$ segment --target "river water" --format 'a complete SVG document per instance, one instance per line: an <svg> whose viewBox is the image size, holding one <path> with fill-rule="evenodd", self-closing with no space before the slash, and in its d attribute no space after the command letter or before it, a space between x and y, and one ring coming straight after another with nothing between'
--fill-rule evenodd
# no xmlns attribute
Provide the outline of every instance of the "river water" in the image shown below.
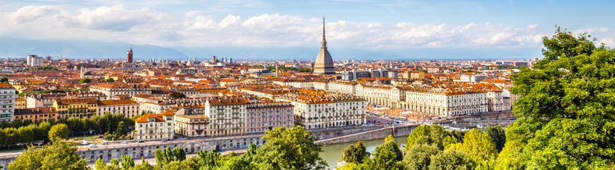
<svg viewBox="0 0 615 170"><path fill-rule="evenodd" d="M354 142L350 143L344 143L340 144L328 145L323 146L323 152L320 153L320 157L324 159L330 167L335 167L337 162L340 160L342 151L347 147L350 145L353 145L357 142ZM367 151L371 153L375 150L376 147L384 143L384 139L377 139L379 140L363 141L363 145L365 146ZM407 136L403 137L397 137L396 136L395 141L400 144L405 144Z"/></svg>

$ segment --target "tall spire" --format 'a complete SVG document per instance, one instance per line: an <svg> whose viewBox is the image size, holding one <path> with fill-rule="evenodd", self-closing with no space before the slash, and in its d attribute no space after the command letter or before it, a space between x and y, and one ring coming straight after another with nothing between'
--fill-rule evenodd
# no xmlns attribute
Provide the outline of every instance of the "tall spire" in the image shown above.
<svg viewBox="0 0 615 170"><path fill-rule="evenodd" d="M325 25L325 17L323 17L323 34L321 47L322 49L326 49L327 48L326 45Z"/></svg>

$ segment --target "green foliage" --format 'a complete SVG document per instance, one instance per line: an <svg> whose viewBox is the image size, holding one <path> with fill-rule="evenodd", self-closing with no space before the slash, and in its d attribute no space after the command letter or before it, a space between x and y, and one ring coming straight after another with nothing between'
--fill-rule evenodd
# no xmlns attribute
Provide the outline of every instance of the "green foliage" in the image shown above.
<svg viewBox="0 0 615 170"><path fill-rule="evenodd" d="M6 77L2 77L0 80L0 84L8 83L9 81L10 80Z"/></svg>
<svg viewBox="0 0 615 170"><path fill-rule="evenodd" d="M122 155L121 159L123 160L121 162L122 168L127 169L134 167L135 165L134 159L132 155Z"/></svg>
<svg viewBox="0 0 615 170"><path fill-rule="evenodd" d="M180 147L175 147L173 150L167 147L163 150L156 150L155 154L156 164L159 168L163 168L166 165L170 163L175 161L179 166L179 162L185 160L186 158L186 154L184 150Z"/></svg>
<svg viewBox="0 0 615 170"><path fill-rule="evenodd" d="M214 151L199 151L198 153L197 151L198 160L197 164L201 167L202 170L213 170L220 166L220 165L222 162L220 154Z"/></svg>
<svg viewBox="0 0 615 170"><path fill-rule="evenodd" d="M68 139L69 133L70 133L67 125L63 124L57 124L53 126L52 126L48 133L49 140L54 143L61 140L66 139Z"/></svg>
<svg viewBox="0 0 615 170"><path fill-rule="evenodd" d="M142 164L136 165L132 168L130 169L133 170L153 170L155 167L149 164L150 163L143 158L145 157L142 157Z"/></svg>
<svg viewBox="0 0 615 170"><path fill-rule="evenodd" d="M518 141L514 140L516 141L507 141L504 148L500 153L498 157L495 169L498 170L504 170L508 169L517 170L525 169L525 166L523 162L525 161L523 153L522 155L522 150L523 146L522 142Z"/></svg>
<svg viewBox="0 0 615 170"><path fill-rule="evenodd" d="M119 165L119 161L115 158L114 158L112 159L111 159L109 164L108 166L109 168L107 169L119 169L120 163Z"/></svg>
<svg viewBox="0 0 615 170"><path fill-rule="evenodd" d="M460 170L471 170L475 168L476 166L474 162L462 151L460 151L453 149L448 149L441 152L436 155L431 156L431 162L429 166L429 170L453 170L451 169Z"/></svg>
<svg viewBox="0 0 615 170"><path fill-rule="evenodd" d="M397 143L393 139L392 135L388 135L390 136L385 139L385 143L384 143L376 148L373 155L373 163L370 168L381 170L388 170L403 169L403 165L399 162L403 159L403 155Z"/></svg>
<svg viewBox="0 0 615 170"><path fill-rule="evenodd" d="M431 157L439 153L440 153L440 149L434 144L416 144L412 146L412 147L405 151L404 159L403 160L407 170L423 170L428 168L431 162Z"/></svg>
<svg viewBox="0 0 615 170"><path fill-rule="evenodd" d="M90 79L86 77L82 78L79 82L80 84L89 83L91 82L91 79Z"/></svg>
<svg viewBox="0 0 615 170"><path fill-rule="evenodd" d="M111 83L116 81L112 78L109 78L105 79L105 82L108 82Z"/></svg>
<svg viewBox="0 0 615 170"><path fill-rule="evenodd" d="M17 94L18 97L22 97L32 94L37 94L54 93L60 93L67 92L67 90L57 89L56 90L52 90L38 91L28 91L21 93Z"/></svg>
<svg viewBox="0 0 615 170"><path fill-rule="evenodd" d="M263 168L270 169L268 168L279 169L296 169L300 170L305 169L319 169L324 168L326 164L323 159L319 157L319 152L323 152L321 146L314 143L316 138L306 131L300 126L294 126L296 127L285 129L287 128L277 127L271 130L267 131L263 138L267 142L257 149L258 156L255 161Z"/></svg>
<svg viewBox="0 0 615 170"><path fill-rule="evenodd" d="M443 141L443 144L444 148L448 148L451 145L459 143L459 142L457 138L452 136L446 136Z"/></svg>
<svg viewBox="0 0 615 170"><path fill-rule="evenodd" d="M57 142L52 145L47 145L43 147L37 147L31 146L26 150L12 162L8 164L7 168L11 170L39 169L71 169L75 170L84 169L82 170L88 169L86 161L77 154L75 148L71 147L67 144L62 142Z"/></svg>
<svg viewBox="0 0 615 170"><path fill-rule="evenodd" d="M486 133L492 138L493 142L496 146L496 150L497 149L499 153L503 148L506 142L506 136L505 131L501 126L497 125L490 125L486 127L482 130Z"/></svg>
<svg viewBox="0 0 615 170"><path fill-rule="evenodd" d="M162 169L167 170L187 170L193 168L189 164L183 163L186 161L173 161L164 165Z"/></svg>
<svg viewBox="0 0 615 170"><path fill-rule="evenodd" d="M481 132L477 129L472 129L466 133L464 137L464 140L462 145L461 150L468 154L469 157L476 162L488 161L494 159L498 153L494 143L489 134Z"/></svg>
<svg viewBox="0 0 615 170"><path fill-rule="evenodd" d="M366 150L361 141L359 141L354 145L350 145L342 151L342 155L341 160L346 162L349 163L355 163L359 164L363 163L363 158L367 156L369 156L369 154Z"/></svg>
<svg viewBox="0 0 615 170"><path fill-rule="evenodd" d="M408 137L406 140L406 144L407 146L405 150L407 150L413 146L418 140L418 143L429 144L435 144L441 149L445 148L444 147L443 140L444 140L446 136L452 136L452 134L451 134L445 130L442 126L438 125L421 125L414 129L414 130Z"/></svg>
<svg viewBox="0 0 615 170"><path fill-rule="evenodd" d="M103 159L101 158L97 159L97 160L94 165L94 169L96 170L100 170L105 169L106 165Z"/></svg>
<svg viewBox="0 0 615 170"><path fill-rule="evenodd" d="M124 121L120 121L118 124L116 131L116 134L119 135L126 135L127 133L127 127L125 125Z"/></svg>
<svg viewBox="0 0 615 170"><path fill-rule="evenodd" d="M602 46L596 47L588 34L583 34L576 36L569 32L559 29L553 37L544 39L543 59L534 66L533 70L525 69L513 76L514 86L510 91L520 97L515 103L514 114L519 119L507 127L506 135L508 140L500 156L496 168L503 169L613 169L615 160L615 104L615 55L615 51Z"/></svg>
<svg viewBox="0 0 615 170"><path fill-rule="evenodd" d="M25 144L36 141L42 141L47 140L48 131L51 128L49 123L42 123L38 125L34 124L31 124L17 128L12 127L8 127L0 130L0 146L13 146L19 144Z"/></svg>
<svg viewBox="0 0 615 170"><path fill-rule="evenodd" d="M542 51L544 58L540 63L547 63L558 59L578 56L581 55L591 55L595 50L599 49L603 49L605 47L596 47L590 35L586 34L580 34L577 38L573 33L559 27L555 33L552 38L543 37L543 44L545 47Z"/></svg>
<svg viewBox="0 0 615 170"><path fill-rule="evenodd" d="M217 169L224 170L256 170L257 168L258 167L254 164L251 164L251 162L244 160L243 157L239 156L230 155L226 157L226 161Z"/></svg>
<svg viewBox="0 0 615 170"><path fill-rule="evenodd" d="M346 163L345 164L341 166L336 168L338 170L358 170L360 169L358 165L355 163L348 162Z"/></svg>
<svg viewBox="0 0 615 170"><path fill-rule="evenodd" d="M177 147L172 150L172 151L175 157L175 159L173 160L180 161L185 160L186 158L186 154L184 150L181 147Z"/></svg>
<svg viewBox="0 0 615 170"><path fill-rule="evenodd" d="M69 128L73 135L73 136L82 134L84 135L93 132L96 134L103 134L109 132L114 134L110 136L112 139L116 139L121 136L127 134L128 125L134 125L134 120L127 118L122 114L116 114L106 113L102 116L95 115L89 118L78 118L60 119L56 122L66 124Z"/></svg>

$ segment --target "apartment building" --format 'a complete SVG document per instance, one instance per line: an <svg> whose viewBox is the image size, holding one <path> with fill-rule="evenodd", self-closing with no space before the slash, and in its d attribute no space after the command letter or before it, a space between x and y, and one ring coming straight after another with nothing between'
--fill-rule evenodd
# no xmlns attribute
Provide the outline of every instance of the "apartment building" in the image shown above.
<svg viewBox="0 0 615 170"><path fill-rule="evenodd" d="M290 94L276 98L276 100L290 102L294 107L295 120L296 124L302 125L307 129L316 129L340 127L362 125L364 122L364 115L366 112L366 108L367 102L355 96L349 95L327 94L313 95L297 93L298 94Z"/></svg>
<svg viewBox="0 0 615 170"><path fill-rule="evenodd" d="M60 118L67 119L71 117L78 117L80 118L85 117L89 117L93 116L97 114L98 100L91 98L84 99L58 99L54 101L53 108L57 111L58 115L57 117Z"/></svg>
<svg viewBox="0 0 615 170"><path fill-rule="evenodd" d="M29 120L33 122L44 122L48 121L57 120L57 111L52 107L41 107L37 108L27 108L15 109L14 116L14 120L23 120L21 121Z"/></svg>
<svg viewBox="0 0 615 170"><path fill-rule="evenodd" d="M112 83L106 83L108 84L99 84L93 85L90 87L90 91L94 92L98 92L104 94L107 98L105 99L112 99L119 95L126 95L132 97L137 94L151 94L152 90L149 86L145 85L137 84Z"/></svg>
<svg viewBox="0 0 615 170"><path fill-rule="evenodd" d="M0 121L3 121L10 122L13 120L13 116L15 107L15 90L11 85L4 83L0 85Z"/></svg>
<svg viewBox="0 0 615 170"><path fill-rule="evenodd" d="M246 133L247 113L246 109L248 105L249 101L247 98L239 97L222 97L218 98L215 98L205 101L205 114L210 120L209 128L211 137L212 136L242 135Z"/></svg>
<svg viewBox="0 0 615 170"><path fill-rule="evenodd" d="M264 101L252 102L246 107L247 113L246 133L263 133L267 130L271 130L275 127L282 127L289 128L295 125L294 116L294 106L287 102L276 102L268 100Z"/></svg>
<svg viewBox="0 0 615 170"><path fill-rule="evenodd" d="M186 137L203 137L210 136L209 131L209 117L206 115L201 115L175 115L174 122L174 129L175 133Z"/></svg>
<svg viewBox="0 0 615 170"><path fill-rule="evenodd" d="M123 99L125 100L102 100L98 101L97 114L98 115L104 115L105 113L120 114L124 115L124 116L129 118L133 118L139 115L140 115L139 108L140 105L136 102L128 99Z"/></svg>
<svg viewBox="0 0 615 170"><path fill-rule="evenodd" d="M173 139L174 135L174 111L169 110L159 114L146 114L139 117L135 120L135 131L133 134L133 138L136 140L146 140L169 139Z"/></svg>

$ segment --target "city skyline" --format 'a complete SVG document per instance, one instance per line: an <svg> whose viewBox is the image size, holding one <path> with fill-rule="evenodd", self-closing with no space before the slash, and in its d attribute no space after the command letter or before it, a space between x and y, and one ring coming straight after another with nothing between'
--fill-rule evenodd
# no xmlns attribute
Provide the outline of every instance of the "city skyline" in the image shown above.
<svg viewBox="0 0 615 170"><path fill-rule="evenodd" d="M313 58L313 49L319 47L320 19L324 14L328 19L327 26L329 33L330 52L338 59L363 59L373 57L400 59L465 59L520 58L524 59L540 57L542 37L552 35L556 24L576 33L586 32L597 37L596 42L614 46L613 24L604 21L605 17L613 15L611 10L604 10L611 2L602 1L590 4L579 2L555 2L547 1L527 2L509 1L502 3L479 1L470 2L376 1L311 1L294 4L277 1L234 1L230 2L210 1L195 2L191 1L166 2L162 1L79 1L50 3L46 1L29 1L7 2L0 6L0 37L6 40L0 42L4 46L2 56L17 57L29 54L63 56L70 58L95 58L99 56L106 58L122 58L129 44L134 44L135 50L148 53L135 53L135 59L168 58L193 58L213 55L233 57L239 59L282 59L293 58L299 60ZM588 12L573 15L565 12L574 9L588 9ZM23 44L20 48L11 48L10 43Z"/></svg>
<svg viewBox="0 0 615 170"><path fill-rule="evenodd" d="M615 83L615 23L610 22L615 2L601 1L508 1L338 0L283 1L249 0L149 0L34 0L12 1L0 0L0 149L0 170L45 169L202 170L315 169L360 170L523 169L615 169Z"/></svg>

